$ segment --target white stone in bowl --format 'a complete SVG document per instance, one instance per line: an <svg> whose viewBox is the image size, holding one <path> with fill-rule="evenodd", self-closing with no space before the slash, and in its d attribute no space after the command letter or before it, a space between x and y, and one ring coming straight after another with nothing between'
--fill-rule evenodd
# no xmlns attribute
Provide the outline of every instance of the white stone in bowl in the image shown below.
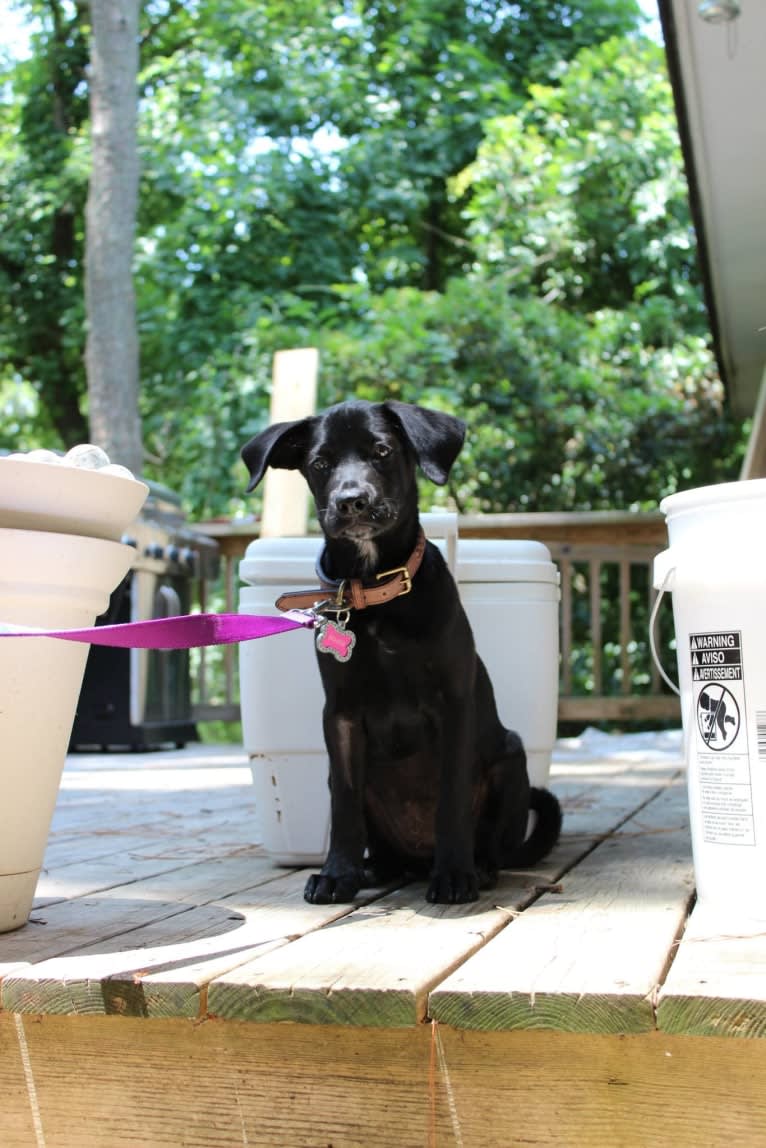
<svg viewBox="0 0 766 1148"><path fill-rule="evenodd" d="M45 531L118 541L141 509L149 490L146 484L122 473L90 468L18 457L0 457L0 527L27 530Z"/></svg>

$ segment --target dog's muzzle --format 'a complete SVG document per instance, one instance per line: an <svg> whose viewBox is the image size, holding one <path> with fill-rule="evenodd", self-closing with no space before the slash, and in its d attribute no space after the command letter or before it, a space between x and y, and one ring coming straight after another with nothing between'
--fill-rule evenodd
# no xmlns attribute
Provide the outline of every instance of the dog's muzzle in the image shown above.
<svg viewBox="0 0 766 1148"><path fill-rule="evenodd" d="M323 527L328 534L335 537L343 536L353 539L369 539L390 523L393 517L391 504L379 498L373 488L360 485L355 487L345 486L329 495L323 520Z"/></svg>

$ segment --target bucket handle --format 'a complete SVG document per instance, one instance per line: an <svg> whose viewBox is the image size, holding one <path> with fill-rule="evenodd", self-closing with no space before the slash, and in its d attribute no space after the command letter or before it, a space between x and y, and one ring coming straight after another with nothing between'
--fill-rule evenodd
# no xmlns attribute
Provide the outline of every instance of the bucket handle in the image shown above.
<svg viewBox="0 0 766 1148"><path fill-rule="evenodd" d="M680 690L664 670L659 657L656 644L655 633L656 620L661 602L670 580L675 571L675 566L667 570L652 608L649 621L649 641L651 654L656 668L667 685L680 697Z"/></svg>

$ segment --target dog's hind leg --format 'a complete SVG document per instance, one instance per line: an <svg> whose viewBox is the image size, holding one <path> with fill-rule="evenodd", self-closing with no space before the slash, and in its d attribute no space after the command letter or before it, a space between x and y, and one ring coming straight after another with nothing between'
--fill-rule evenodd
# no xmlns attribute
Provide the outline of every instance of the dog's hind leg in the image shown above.
<svg viewBox="0 0 766 1148"><path fill-rule="evenodd" d="M473 715L458 695L447 708L437 752L440 760L439 797L436 810L434 856L426 898L429 903L465 903L477 900L479 888L475 862L475 827L471 816L472 798L472 739Z"/></svg>
<svg viewBox="0 0 766 1148"><path fill-rule="evenodd" d="M527 830L530 792L526 763L526 755L520 738L515 732L505 731L503 753L488 767L489 787L484 800L476 831L476 860L482 886L491 887L494 883L499 869L505 867L504 862L511 842L516 846L523 842Z"/></svg>

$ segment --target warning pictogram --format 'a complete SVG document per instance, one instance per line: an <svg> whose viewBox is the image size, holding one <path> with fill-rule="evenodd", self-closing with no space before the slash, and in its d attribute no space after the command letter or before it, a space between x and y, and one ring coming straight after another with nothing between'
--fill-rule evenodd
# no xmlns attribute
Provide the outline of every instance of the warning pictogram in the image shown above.
<svg viewBox="0 0 766 1148"><path fill-rule="evenodd" d="M719 752L728 748L736 739L740 726L740 711L736 700L731 692L724 686L715 683L704 685L697 698L697 718L700 734L705 745L708 749Z"/></svg>
<svg viewBox="0 0 766 1148"><path fill-rule="evenodd" d="M740 631L690 634L690 647L692 678L693 682L724 681L742 681L742 660L741 637Z"/></svg>

